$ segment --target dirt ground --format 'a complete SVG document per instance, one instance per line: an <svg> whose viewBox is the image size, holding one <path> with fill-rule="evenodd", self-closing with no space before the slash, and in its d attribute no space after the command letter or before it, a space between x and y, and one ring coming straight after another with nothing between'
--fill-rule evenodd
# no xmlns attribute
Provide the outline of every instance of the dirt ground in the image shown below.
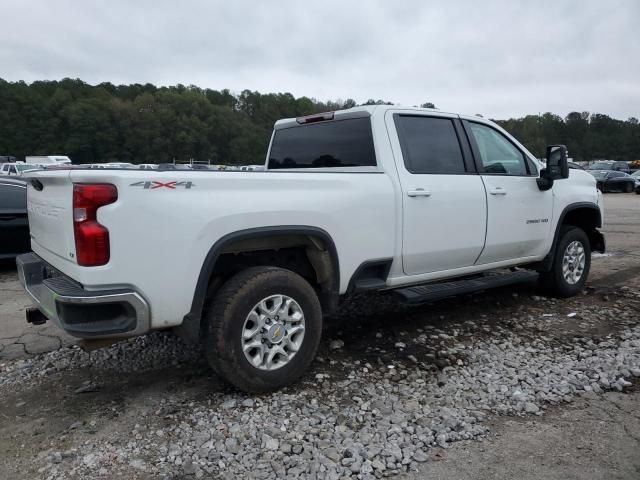
<svg viewBox="0 0 640 480"><path fill-rule="evenodd" d="M454 443L437 458L421 465L420 471L404 477L415 478L470 479L474 478L573 479L602 478L639 479L640 474L640 390L636 385L627 392L582 397L572 404L551 407L540 417L492 417L488 424L492 433L485 440ZM202 359L187 364L166 367L150 372L121 374L96 378L91 369L78 369L47 377L33 387L0 387L0 478L47 478L33 461L39 453L53 449L63 451L107 435L113 430L130 431L142 415L154 410L165 396L180 397L186 405L220 392L236 395L210 371ZM431 306L408 309L401 308L375 315L363 315L349 325L330 323L319 353L321 358L328 355L328 339L338 336L345 341L344 358L372 361L370 346L388 347L381 356L398 355L391 346L404 335L413 335L425 323L439 324L481 316L495 316L497 305L502 316L517 312L541 312L534 285L523 285L477 295L471 300L449 299ZM558 320L545 335L560 338L585 333L585 329L595 336L605 337L619 328L616 320L603 316L601 321L587 326L566 314L588 306L607 308L610 294L623 287L640 289L640 194L610 194L605 196L605 232L609 253L594 257L588 288L584 295L553 303ZM74 341L49 325L35 327L24 324L24 308L29 304L18 284L14 266L5 263L0 269L0 374L9 362L62 347ZM305 381L330 368L320 360L314 364ZM99 383L99 389L82 391L82 386ZM136 472L136 478L152 478ZM385 331L381 339L374 331ZM530 335L541 335L539 331L530 331Z"/></svg>

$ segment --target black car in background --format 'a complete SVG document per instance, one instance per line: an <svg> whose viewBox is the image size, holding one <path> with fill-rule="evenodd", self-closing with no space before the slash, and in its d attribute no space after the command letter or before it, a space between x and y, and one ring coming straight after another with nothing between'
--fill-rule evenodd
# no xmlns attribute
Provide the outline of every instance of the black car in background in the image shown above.
<svg viewBox="0 0 640 480"><path fill-rule="evenodd" d="M597 188L604 193L605 192L624 192L629 193L634 191L635 185L635 179L630 175L626 173L618 171L589 171L593 175L597 182Z"/></svg>
<svg viewBox="0 0 640 480"><path fill-rule="evenodd" d="M11 258L15 257L20 254L30 251L30 240L26 201L26 182L21 180L0 177L0 259Z"/></svg>
<svg viewBox="0 0 640 480"><path fill-rule="evenodd" d="M600 161L596 161L590 165L588 169L592 171L621 171L626 173L630 173L629 165L626 161L601 160Z"/></svg>

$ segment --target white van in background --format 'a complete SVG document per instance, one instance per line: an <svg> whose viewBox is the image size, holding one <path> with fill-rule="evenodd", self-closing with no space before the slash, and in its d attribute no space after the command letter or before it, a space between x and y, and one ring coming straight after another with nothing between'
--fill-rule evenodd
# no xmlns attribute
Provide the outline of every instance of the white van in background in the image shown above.
<svg viewBox="0 0 640 480"><path fill-rule="evenodd" d="M54 155L47 156L25 156L25 163L29 164L42 165L44 166L49 165L56 165L71 164L72 162L68 156Z"/></svg>

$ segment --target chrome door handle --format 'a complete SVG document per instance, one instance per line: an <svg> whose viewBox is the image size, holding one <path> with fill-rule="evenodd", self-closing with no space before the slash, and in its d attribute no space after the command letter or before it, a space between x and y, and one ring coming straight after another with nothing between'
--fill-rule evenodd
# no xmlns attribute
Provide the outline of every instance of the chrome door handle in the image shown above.
<svg viewBox="0 0 640 480"><path fill-rule="evenodd" d="M490 188L489 193L492 195L506 195L507 193L507 192L504 188L500 187L496 187L491 189Z"/></svg>
<svg viewBox="0 0 640 480"><path fill-rule="evenodd" d="M417 197L421 196L426 197L430 197L432 193L422 188L416 188L418 189L408 191L407 194L410 197Z"/></svg>

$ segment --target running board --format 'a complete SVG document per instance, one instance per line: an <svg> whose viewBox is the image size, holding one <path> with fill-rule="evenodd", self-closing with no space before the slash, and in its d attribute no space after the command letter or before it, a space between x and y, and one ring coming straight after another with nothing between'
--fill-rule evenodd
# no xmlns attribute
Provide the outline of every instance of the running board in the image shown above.
<svg viewBox="0 0 640 480"><path fill-rule="evenodd" d="M396 290L394 291L402 297L403 303L410 304L420 304L434 301L449 297L477 292L483 290L532 281L538 278L538 273L533 271L523 270L499 272L484 274L483 276L466 279L407 287Z"/></svg>

